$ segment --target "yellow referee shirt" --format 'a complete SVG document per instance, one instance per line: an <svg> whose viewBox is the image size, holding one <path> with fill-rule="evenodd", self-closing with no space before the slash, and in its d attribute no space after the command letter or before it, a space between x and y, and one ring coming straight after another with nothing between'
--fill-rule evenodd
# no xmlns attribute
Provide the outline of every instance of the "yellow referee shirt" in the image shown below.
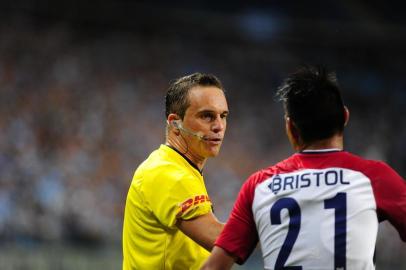
<svg viewBox="0 0 406 270"><path fill-rule="evenodd" d="M123 236L123 270L143 269L160 270L175 270L198 269L209 255L207 251L181 232L176 225L177 219L187 220L211 212L211 203L207 193L202 175L185 157L166 145L161 145L159 149L154 151L138 168L135 173L127 197L125 209Z"/></svg>

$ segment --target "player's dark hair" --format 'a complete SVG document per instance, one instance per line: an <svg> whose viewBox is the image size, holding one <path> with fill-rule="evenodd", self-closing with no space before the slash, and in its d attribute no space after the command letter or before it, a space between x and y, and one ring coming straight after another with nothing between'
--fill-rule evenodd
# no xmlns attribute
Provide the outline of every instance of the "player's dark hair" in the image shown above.
<svg viewBox="0 0 406 270"><path fill-rule="evenodd" d="M210 74L195 73L190 75L182 77L172 82L169 87L166 94L165 101L165 113L167 118L170 113L176 113L183 120L186 111L190 104L188 96L189 90L196 86L213 86L218 88L224 91L221 81L215 76Z"/></svg>
<svg viewBox="0 0 406 270"><path fill-rule="evenodd" d="M284 104L285 113L293 122L299 133L299 135L304 144L311 143L320 140L329 138L335 134L343 132L345 121L344 105L336 77L334 73L329 73L325 68L319 67L306 66L300 69L288 77L279 88L276 95Z"/></svg>

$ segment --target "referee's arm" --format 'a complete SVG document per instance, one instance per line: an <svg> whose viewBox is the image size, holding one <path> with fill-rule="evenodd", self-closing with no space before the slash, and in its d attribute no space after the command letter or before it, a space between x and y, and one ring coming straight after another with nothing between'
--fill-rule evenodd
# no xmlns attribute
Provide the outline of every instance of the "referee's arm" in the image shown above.
<svg viewBox="0 0 406 270"><path fill-rule="evenodd" d="M176 226L186 235L207 250L210 251L213 249L215 241L221 232L224 226L224 224L218 221L214 214L212 212L205 214L189 220L178 219Z"/></svg>

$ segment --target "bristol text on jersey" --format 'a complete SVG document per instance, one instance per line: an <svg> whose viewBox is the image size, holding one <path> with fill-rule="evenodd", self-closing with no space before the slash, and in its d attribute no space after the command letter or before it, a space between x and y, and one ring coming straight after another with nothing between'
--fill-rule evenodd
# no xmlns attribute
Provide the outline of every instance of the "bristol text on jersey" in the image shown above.
<svg viewBox="0 0 406 270"><path fill-rule="evenodd" d="M268 186L275 195L280 191L298 189L307 188L311 186L317 186L315 187L324 186L329 186L341 184L342 185L347 185L351 182L346 182L343 176L343 170L333 170L306 172L299 172L295 174L276 175L272 178L271 182Z"/></svg>

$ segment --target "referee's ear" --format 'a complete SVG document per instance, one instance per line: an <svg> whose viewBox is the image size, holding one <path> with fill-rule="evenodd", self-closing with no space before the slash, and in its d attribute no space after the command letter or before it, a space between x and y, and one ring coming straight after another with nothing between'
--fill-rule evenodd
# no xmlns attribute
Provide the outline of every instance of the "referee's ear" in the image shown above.
<svg viewBox="0 0 406 270"><path fill-rule="evenodd" d="M177 114L173 113L172 113L168 115L167 120L168 125L172 125L172 122L175 121L180 120L180 118Z"/></svg>
<svg viewBox="0 0 406 270"><path fill-rule="evenodd" d="M177 121L181 120L180 119L178 115L173 113L172 113L168 115L167 120L167 130L173 130L177 136L178 134L179 136L179 128L177 124ZM175 129L172 129L173 128Z"/></svg>

